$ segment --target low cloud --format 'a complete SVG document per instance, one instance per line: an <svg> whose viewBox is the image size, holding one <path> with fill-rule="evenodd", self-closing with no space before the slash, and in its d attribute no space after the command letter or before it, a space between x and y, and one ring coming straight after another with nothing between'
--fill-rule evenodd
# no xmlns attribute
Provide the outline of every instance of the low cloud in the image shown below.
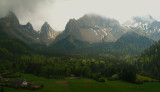
<svg viewBox="0 0 160 92"><path fill-rule="evenodd" d="M42 24L46 21L53 27L53 29L59 30L63 30L68 20L72 18L79 18L85 14L88 13L95 13L108 17L114 18L118 20L122 23L129 19L133 16L141 16L151 14L154 18L158 19L160 18L160 14L159 12L160 8L159 6L160 0L0 0L0 17L4 17L9 11L13 11L16 14L19 19L21 24L26 24L27 22L31 22L36 30L39 30Z"/></svg>
<svg viewBox="0 0 160 92"><path fill-rule="evenodd" d="M35 24L37 20L38 23L38 18L36 18L36 16L40 16L42 14L38 14L37 11L41 10L41 7L45 7L50 4L53 3L54 3L55 0L0 0L0 17L3 17L7 15L9 11L11 11L15 13L19 19L22 24L24 24L29 21L36 25L38 24ZM38 25L40 26L39 23Z"/></svg>
<svg viewBox="0 0 160 92"><path fill-rule="evenodd" d="M10 11L12 11L18 14L23 14L24 12L31 13L35 12L39 5L46 4L50 2L53 2L53 0L0 0L0 17L4 16Z"/></svg>

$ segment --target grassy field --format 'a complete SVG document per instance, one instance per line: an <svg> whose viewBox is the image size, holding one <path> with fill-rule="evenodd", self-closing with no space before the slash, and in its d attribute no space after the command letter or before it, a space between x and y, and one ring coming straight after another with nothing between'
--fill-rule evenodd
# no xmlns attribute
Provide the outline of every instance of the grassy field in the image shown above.
<svg viewBox="0 0 160 92"><path fill-rule="evenodd" d="M160 83L156 82L150 82L142 84L134 84L121 81L106 81L105 83L97 82L93 80L89 79L68 79L60 80L50 79L46 79L41 77L37 77L29 74L24 74L23 77L24 78L28 80L33 80L33 82L38 83L40 83L44 85L44 88L43 88L39 90L31 91L33 90L26 90L10 88L5 88L5 92L159 92L160 90Z"/></svg>
<svg viewBox="0 0 160 92"><path fill-rule="evenodd" d="M137 79L140 80L146 81L149 82L154 82L152 81L157 82L160 80L153 79L149 77L144 76L137 74Z"/></svg>

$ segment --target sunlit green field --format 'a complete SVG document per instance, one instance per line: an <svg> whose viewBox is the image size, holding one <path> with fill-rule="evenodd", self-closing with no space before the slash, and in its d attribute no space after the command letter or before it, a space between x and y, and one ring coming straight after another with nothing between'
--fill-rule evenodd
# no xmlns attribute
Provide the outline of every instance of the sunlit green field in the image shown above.
<svg viewBox="0 0 160 92"><path fill-rule="evenodd" d="M134 84L121 81L106 81L105 83L97 82L93 80L89 79L67 79L63 80L47 79L39 77L34 76L32 75L26 74L22 77L28 80L32 80L33 82L40 83L44 85L44 88L43 88L39 90L26 90L10 88L5 88L5 92L159 92L160 90L160 83L158 82L150 82L142 84Z"/></svg>

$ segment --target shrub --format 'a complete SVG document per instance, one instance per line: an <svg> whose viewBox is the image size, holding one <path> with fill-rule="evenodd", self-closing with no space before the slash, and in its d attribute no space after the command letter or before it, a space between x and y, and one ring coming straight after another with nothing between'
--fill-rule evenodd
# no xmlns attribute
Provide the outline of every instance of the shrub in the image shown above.
<svg viewBox="0 0 160 92"><path fill-rule="evenodd" d="M101 78L99 78L95 81L101 82L105 82L105 79Z"/></svg>

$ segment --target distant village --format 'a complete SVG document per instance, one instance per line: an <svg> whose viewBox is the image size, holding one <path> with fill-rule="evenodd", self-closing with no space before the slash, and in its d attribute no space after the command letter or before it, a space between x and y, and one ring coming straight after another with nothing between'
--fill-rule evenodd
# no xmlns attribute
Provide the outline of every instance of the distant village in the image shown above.
<svg viewBox="0 0 160 92"><path fill-rule="evenodd" d="M15 75L3 76L0 75L0 92L5 92L4 89L5 91L4 87L9 87L19 89L34 90L40 89L44 87L43 86L42 84L38 84L33 82L32 81L21 78L21 75L17 75L19 76Z"/></svg>

